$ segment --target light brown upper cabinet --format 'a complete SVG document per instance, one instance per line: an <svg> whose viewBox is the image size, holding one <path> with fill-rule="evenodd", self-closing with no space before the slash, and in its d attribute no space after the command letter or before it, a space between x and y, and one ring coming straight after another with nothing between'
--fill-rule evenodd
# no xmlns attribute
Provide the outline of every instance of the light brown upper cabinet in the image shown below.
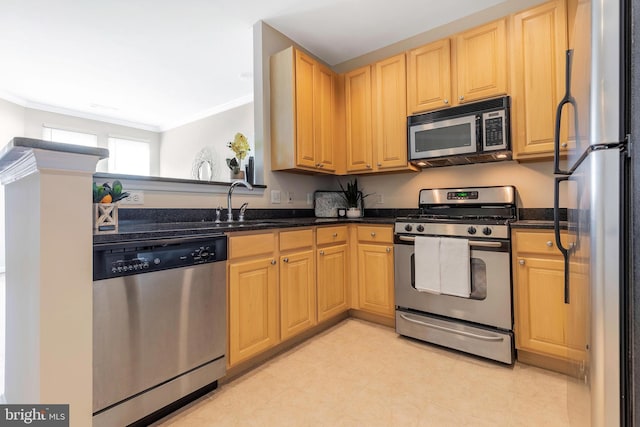
<svg viewBox="0 0 640 427"><path fill-rule="evenodd" d="M513 15L512 61L512 107L513 150L515 160L548 158L553 156L556 108L565 91L565 53L568 47L567 38L567 17L565 0L555 0ZM567 141L567 118L571 111L564 115L560 138L562 151L566 151L571 143Z"/></svg>
<svg viewBox="0 0 640 427"><path fill-rule="evenodd" d="M451 42L448 38L408 51L407 86L407 110L409 114L441 108L451 105Z"/></svg>
<svg viewBox="0 0 640 427"><path fill-rule="evenodd" d="M457 97L458 103L465 103L508 93L507 92L507 51L506 18L504 18L461 33L456 36Z"/></svg>
<svg viewBox="0 0 640 427"><path fill-rule="evenodd" d="M346 127L346 146L347 150L346 157L347 162L346 166L347 172L370 171L373 165L372 144L372 131L371 78L371 66L365 66L352 71L345 74Z"/></svg>
<svg viewBox="0 0 640 427"><path fill-rule="evenodd" d="M293 170L332 173L336 171L335 139L338 133L336 125L336 107L337 77L335 73L308 55L291 47L271 56L271 170Z"/></svg>
<svg viewBox="0 0 640 427"><path fill-rule="evenodd" d="M406 63L405 54L400 54L368 66L362 67L345 74L346 126L346 138L347 162L346 169L348 173L361 173L406 170L412 169L407 160L406 125Z"/></svg>
<svg viewBox="0 0 640 427"><path fill-rule="evenodd" d="M407 107L408 115L506 94L508 88L506 18L504 18L412 50L408 51L407 90Z"/></svg>

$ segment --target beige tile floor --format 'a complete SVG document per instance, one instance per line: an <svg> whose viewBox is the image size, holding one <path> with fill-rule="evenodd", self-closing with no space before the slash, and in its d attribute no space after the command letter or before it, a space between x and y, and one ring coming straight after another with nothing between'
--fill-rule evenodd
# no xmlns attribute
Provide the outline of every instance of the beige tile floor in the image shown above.
<svg viewBox="0 0 640 427"><path fill-rule="evenodd" d="M537 426L567 426L566 399L567 384L566 376L521 364L509 367L471 357L398 336L393 329L354 319L348 319L332 328L237 379L159 422L157 426L185 427L200 426L390 426Z"/></svg>

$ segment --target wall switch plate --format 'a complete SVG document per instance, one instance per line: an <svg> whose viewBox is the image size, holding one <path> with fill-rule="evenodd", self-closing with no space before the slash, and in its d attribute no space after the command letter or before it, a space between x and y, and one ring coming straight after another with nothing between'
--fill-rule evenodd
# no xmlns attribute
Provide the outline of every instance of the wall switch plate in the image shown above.
<svg viewBox="0 0 640 427"><path fill-rule="evenodd" d="M383 194L376 194L376 204L384 204L384 198Z"/></svg>
<svg viewBox="0 0 640 427"><path fill-rule="evenodd" d="M124 205L143 205L144 203L144 192L142 191L129 191L129 196L123 199L122 198L120 202L118 202Z"/></svg>
<svg viewBox="0 0 640 427"><path fill-rule="evenodd" d="M279 190L271 190L271 203L274 204L280 204L281 202L281 191Z"/></svg>
<svg viewBox="0 0 640 427"><path fill-rule="evenodd" d="M313 193L307 193L306 196L306 204L309 205L313 205Z"/></svg>

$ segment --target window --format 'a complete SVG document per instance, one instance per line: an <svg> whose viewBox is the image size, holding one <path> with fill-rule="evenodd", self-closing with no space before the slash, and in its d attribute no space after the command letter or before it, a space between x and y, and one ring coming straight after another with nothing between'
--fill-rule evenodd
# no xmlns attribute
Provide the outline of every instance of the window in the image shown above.
<svg viewBox="0 0 640 427"><path fill-rule="evenodd" d="M43 127L43 140L55 142L79 145L93 147L98 147L98 142L97 135L88 133L67 130L44 126Z"/></svg>
<svg viewBox="0 0 640 427"><path fill-rule="evenodd" d="M150 147L148 142L112 137L108 137L108 144L109 153L108 166L108 172L113 173L149 176L150 172Z"/></svg>

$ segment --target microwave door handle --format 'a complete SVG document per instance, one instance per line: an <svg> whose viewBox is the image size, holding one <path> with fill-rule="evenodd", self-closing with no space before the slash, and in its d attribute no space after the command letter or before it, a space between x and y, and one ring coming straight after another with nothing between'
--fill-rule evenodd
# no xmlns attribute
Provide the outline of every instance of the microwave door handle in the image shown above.
<svg viewBox="0 0 640 427"><path fill-rule="evenodd" d="M479 153L483 151L484 141L484 124L482 120L482 114L478 114L477 116L476 114L476 153Z"/></svg>

